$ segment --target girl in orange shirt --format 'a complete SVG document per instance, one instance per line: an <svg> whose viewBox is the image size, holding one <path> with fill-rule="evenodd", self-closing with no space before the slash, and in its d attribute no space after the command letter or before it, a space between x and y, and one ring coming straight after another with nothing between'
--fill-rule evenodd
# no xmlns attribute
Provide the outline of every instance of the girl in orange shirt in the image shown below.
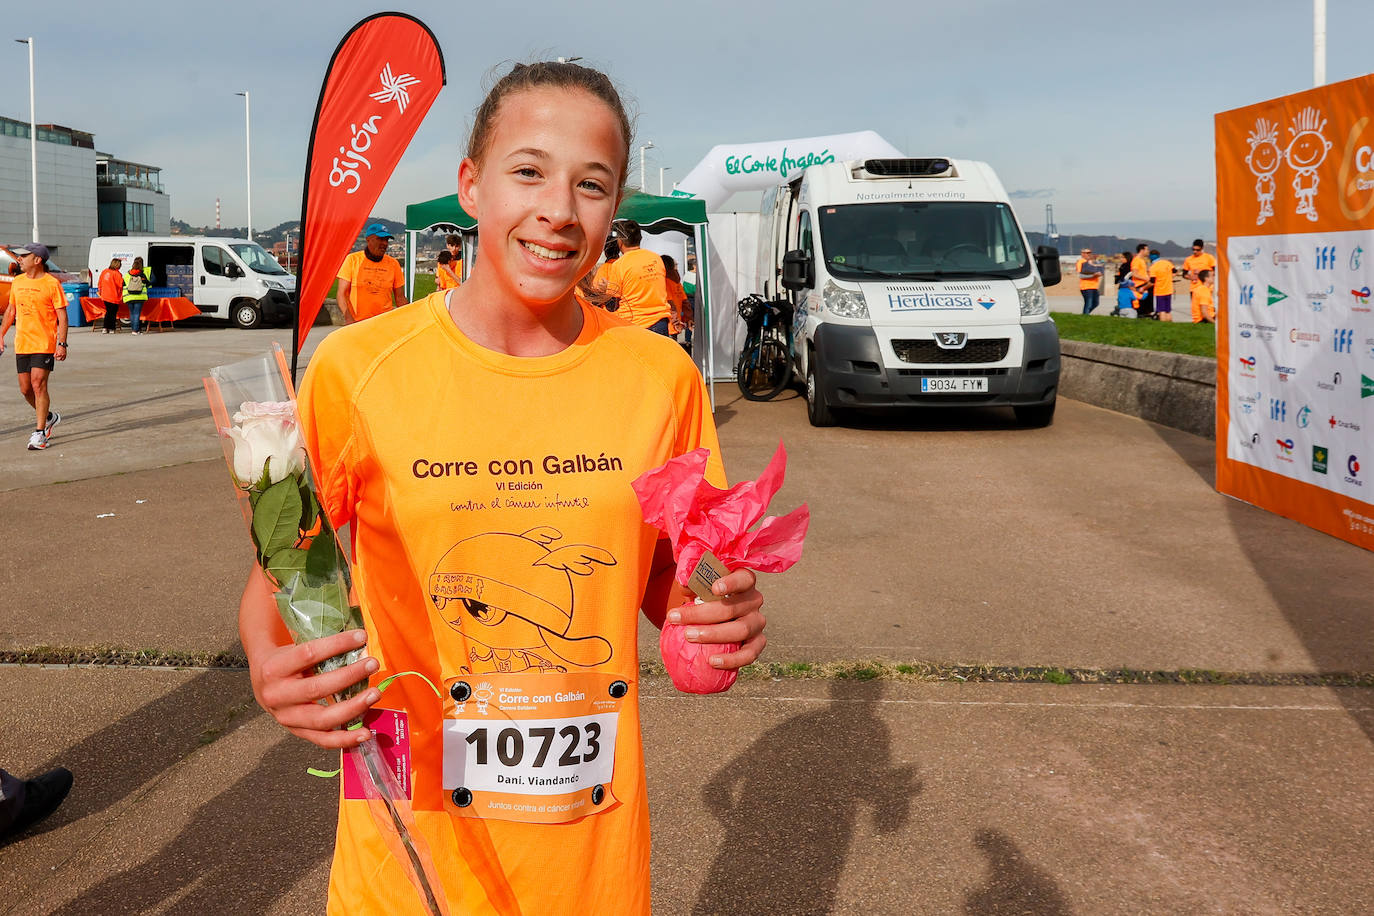
<svg viewBox="0 0 1374 916"><path fill-rule="evenodd" d="M686 335L683 342L686 349L691 352L691 338L694 325L694 316L691 303L682 285L680 276L673 257L662 254L671 313L669 329L670 335L676 337L685 331Z"/></svg>
<svg viewBox="0 0 1374 916"><path fill-rule="evenodd" d="M106 269L101 272L98 281L98 291L105 310L103 318L103 333L109 334L117 332L118 312L123 300L124 279L121 271L122 261L118 258L113 258Z"/></svg>
<svg viewBox="0 0 1374 916"><path fill-rule="evenodd" d="M450 252L446 250L438 253L435 274L437 290L442 291L458 287L461 283L453 268L453 258Z"/></svg>
<svg viewBox="0 0 1374 916"><path fill-rule="evenodd" d="M764 646L762 602L752 571L740 569L718 580L714 593L731 597L694 606L675 580L671 549L642 520L629 484L640 473L701 445L712 449L708 475L725 483L704 383L689 360L672 343L575 301L572 287L592 268L623 192L631 137L620 97L605 75L574 63L519 64L496 84L478 110L458 179L459 203L480 222L479 254L464 285L328 335L312 358L298 402L306 445L332 520L351 526L360 603L366 628L293 646L279 619L270 586L256 567L240 604L240 633L258 702L288 730L325 748L340 748L372 739L368 728L344 728L382 698L375 686L338 705L316 702L369 676L419 671L444 689L439 698L416 678L402 678L387 690L385 706L399 702L409 717L414 819L434 855L451 912L649 914L649 828L638 718L637 618L695 624L697 643L742 643L711 662L734 670L756 659ZM329 913L420 913L419 900L362 801L341 799ZM512 693L529 697L579 740L578 754L533 758L540 728L531 731L525 763L506 763L509 747L474 752ZM492 803L502 793L481 783L504 765L532 775L513 805ZM327 674L314 675L313 664L366 642L373 656ZM606 778L579 780L580 766L605 767ZM585 697L596 714L562 710Z"/></svg>

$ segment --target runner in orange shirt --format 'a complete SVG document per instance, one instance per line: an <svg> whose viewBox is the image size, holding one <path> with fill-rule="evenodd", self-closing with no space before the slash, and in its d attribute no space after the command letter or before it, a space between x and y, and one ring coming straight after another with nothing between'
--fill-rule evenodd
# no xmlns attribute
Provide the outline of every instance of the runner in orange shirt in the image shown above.
<svg viewBox="0 0 1374 916"><path fill-rule="evenodd" d="M1213 271L1205 268L1197 271L1198 282L1191 292L1193 307L1194 323L1215 323L1214 294L1212 286ZM1198 318L1199 313L1207 317Z"/></svg>
<svg viewBox="0 0 1374 916"><path fill-rule="evenodd" d="M41 450L47 447L53 428L62 420L59 412L50 409L49 377L57 361L65 361L67 354L68 324L65 297L60 283L47 271L48 249L40 243L13 249L23 273L12 281L9 303L0 324L0 353L4 352L4 338L12 324L16 329L14 345L21 394L35 411L36 427L28 441L28 450Z"/></svg>
<svg viewBox="0 0 1374 916"><path fill-rule="evenodd" d="M459 202L480 221L479 254L464 285L326 337L310 361L298 402L308 451L332 521L352 527L358 594L366 628L292 647L262 573L254 571L241 603L240 632L258 701L287 729L325 748L370 740L370 731L343 728L374 703L407 714L415 824L432 852L452 914L649 914L649 823L639 716L638 616L695 624L695 642L743 644L712 663L733 670L757 658L764 645L761 599L753 572L740 569L719 580L714 592L731 597L694 606L675 582L670 548L642 519L629 484L639 474L700 446L711 450L707 476L719 486L725 479L704 382L681 348L574 300L571 289L593 266L624 186L631 130L618 95L606 76L567 62L515 66L480 105L459 175ZM363 800L342 798L330 886L330 914L419 914L423 907ZM415 676L330 707L316 703L349 683L416 670L442 689L441 697ZM326 675L313 675L312 663L360 645L366 637L370 658Z"/></svg>
<svg viewBox="0 0 1374 916"><path fill-rule="evenodd" d="M391 234L381 223L372 223L365 230L365 248L347 256L339 271L336 298L340 307L351 322L361 321L407 304L404 293L405 275L400 263L386 253Z"/></svg>
<svg viewBox="0 0 1374 916"><path fill-rule="evenodd" d="M1173 263L1160 255L1159 250L1151 250L1151 260L1149 271L1154 297L1154 311L1160 321L1172 321L1172 304L1174 275L1175 269Z"/></svg>
<svg viewBox="0 0 1374 916"><path fill-rule="evenodd" d="M1190 298L1195 296L1201 283L1200 272L1204 270L1215 272L1216 260L1213 255L1205 251L1204 239L1194 239L1192 246L1192 253L1183 260L1183 270L1190 282ZM1204 312L1196 301L1191 304L1192 322L1215 321L1215 311Z"/></svg>
<svg viewBox="0 0 1374 916"><path fill-rule="evenodd" d="M665 336L669 335L670 312L665 274L661 255L639 247L642 236L640 228L633 220L619 219L613 223L612 234L618 241L621 253L608 272L608 288L615 290L620 302L620 317L639 327L645 328Z"/></svg>
<svg viewBox="0 0 1374 916"><path fill-rule="evenodd" d="M1149 274L1149 248L1147 244L1142 243L1137 245L1136 252L1131 264L1130 274L1132 283L1138 295L1136 307L1138 318L1153 318L1153 299L1151 293L1151 284Z"/></svg>

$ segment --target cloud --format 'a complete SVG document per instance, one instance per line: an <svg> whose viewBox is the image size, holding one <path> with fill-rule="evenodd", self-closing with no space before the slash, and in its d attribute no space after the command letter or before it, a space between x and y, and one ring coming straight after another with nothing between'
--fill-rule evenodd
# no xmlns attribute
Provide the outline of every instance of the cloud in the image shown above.
<svg viewBox="0 0 1374 916"><path fill-rule="evenodd" d="M1056 192L1056 188L1038 188L1036 189L1021 189L1010 191L1009 195L1011 199L1031 199L1053 197Z"/></svg>

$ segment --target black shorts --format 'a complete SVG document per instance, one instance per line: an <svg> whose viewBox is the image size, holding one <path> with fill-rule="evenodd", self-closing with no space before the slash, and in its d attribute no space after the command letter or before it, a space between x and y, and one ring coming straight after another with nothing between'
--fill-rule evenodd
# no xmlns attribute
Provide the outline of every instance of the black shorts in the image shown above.
<svg viewBox="0 0 1374 916"><path fill-rule="evenodd" d="M50 372L55 368L55 356L50 353L31 353L27 354L17 353L16 360L18 374L27 374L32 369L44 369Z"/></svg>

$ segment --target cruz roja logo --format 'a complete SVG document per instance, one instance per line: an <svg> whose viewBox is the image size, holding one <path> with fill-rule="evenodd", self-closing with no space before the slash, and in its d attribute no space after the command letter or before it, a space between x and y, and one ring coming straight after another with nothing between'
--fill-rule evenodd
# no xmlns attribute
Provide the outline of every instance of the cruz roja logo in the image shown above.
<svg viewBox="0 0 1374 916"><path fill-rule="evenodd" d="M1335 353L1351 353L1352 349L1354 332L1352 329L1338 329L1333 338L1333 348Z"/></svg>
<svg viewBox="0 0 1374 916"><path fill-rule="evenodd" d="M1296 421L1299 428L1307 428L1310 422L1310 418L1312 411L1309 406L1304 405L1297 414Z"/></svg>
<svg viewBox="0 0 1374 916"><path fill-rule="evenodd" d="M1239 298L1239 305L1244 306L1253 306L1255 288L1253 284L1239 286L1238 290Z"/></svg>
<svg viewBox="0 0 1374 916"><path fill-rule="evenodd" d="M1272 306L1288 298L1286 294L1271 285L1267 289L1267 305Z"/></svg>
<svg viewBox="0 0 1374 916"><path fill-rule="evenodd" d="M1271 398L1269 401L1269 407L1270 419L1281 423L1286 421L1286 415L1287 409L1285 400Z"/></svg>
<svg viewBox="0 0 1374 916"><path fill-rule="evenodd" d="M1315 250L1316 270L1327 270L1334 269L1336 261L1336 250L1335 246L1317 246Z"/></svg>
<svg viewBox="0 0 1374 916"><path fill-rule="evenodd" d="M1312 451L1312 470L1317 473L1322 474L1327 474L1328 470L1328 449L1324 446L1314 445Z"/></svg>

